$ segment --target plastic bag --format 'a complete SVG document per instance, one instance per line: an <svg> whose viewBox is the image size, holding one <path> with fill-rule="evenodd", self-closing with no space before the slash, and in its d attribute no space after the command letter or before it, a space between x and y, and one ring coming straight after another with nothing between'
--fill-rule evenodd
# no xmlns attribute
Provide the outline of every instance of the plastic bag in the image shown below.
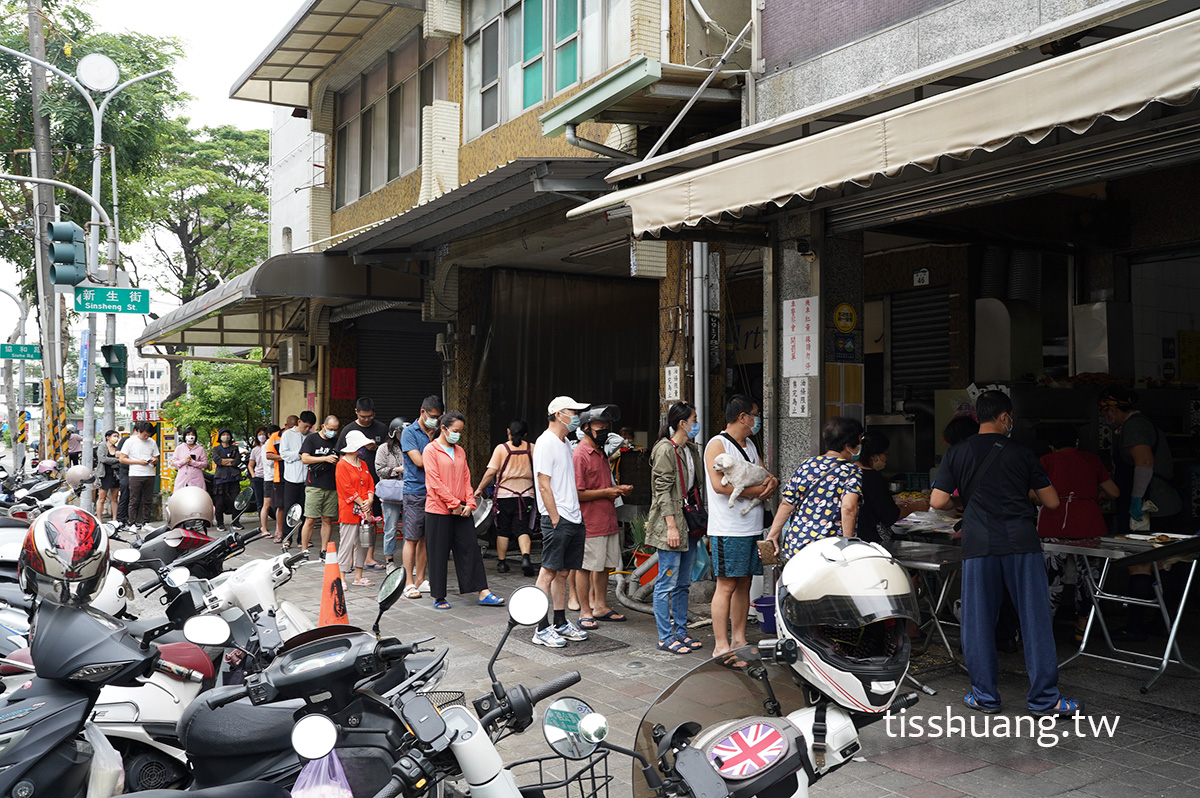
<svg viewBox="0 0 1200 798"><path fill-rule="evenodd" d="M87 798L111 798L124 792L124 774L122 757L93 722L87 722L84 728L84 740L94 749L90 767Z"/></svg>
<svg viewBox="0 0 1200 798"><path fill-rule="evenodd" d="M300 773L291 792L293 798L354 798L336 751L333 751L321 759L309 761Z"/></svg>
<svg viewBox="0 0 1200 798"><path fill-rule="evenodd" d="M714 575L709 547L709 537L702 537L696 543L696 549L692 569L692 582L709 581L714 580Z"/></svg>

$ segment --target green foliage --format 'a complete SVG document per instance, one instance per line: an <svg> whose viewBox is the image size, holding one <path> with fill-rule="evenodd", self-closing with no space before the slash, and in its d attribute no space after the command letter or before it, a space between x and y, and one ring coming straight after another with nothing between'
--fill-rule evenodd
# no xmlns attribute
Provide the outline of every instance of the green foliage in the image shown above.
<svg viewBox="0 0 1200 798"><path fill-rule="evenodd" d="M244 439L253 433L256 427L266 423L269 415L272 395L269 369L254 364L263 356L260 349L251 350L246 364L239 364L192 361L183 365L182 372L187 385L187 394L165 403L161 411L162 416L172 421L178 429L193 425L202 440L207 440L210 431L228 427L237 439ZM221 350L217 356L230 357L230 352Z"/></svg>

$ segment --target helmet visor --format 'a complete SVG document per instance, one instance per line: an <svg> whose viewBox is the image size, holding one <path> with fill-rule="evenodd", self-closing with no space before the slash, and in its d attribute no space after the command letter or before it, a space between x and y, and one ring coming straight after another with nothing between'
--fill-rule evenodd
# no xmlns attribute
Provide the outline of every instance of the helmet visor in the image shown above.
<svg viewBox="0 0 1200 798"><path fill-rule="evenodd" d="M905 579L899 590L843 591L799 599L789 594L781 587L779 599L785 622L791 627L797 628L822 626L857 628L882 620L901 617L916 621L920 618L916 597L909 581Z"/></svg>

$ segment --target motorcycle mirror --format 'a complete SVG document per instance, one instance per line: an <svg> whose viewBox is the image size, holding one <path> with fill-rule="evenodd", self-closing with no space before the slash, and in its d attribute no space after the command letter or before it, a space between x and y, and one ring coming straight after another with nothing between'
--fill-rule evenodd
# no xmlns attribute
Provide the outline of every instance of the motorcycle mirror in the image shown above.
<svg viewBox="0 0 1200 798"><path fill-rule="evenodd" d="M180 566L169 570L164 580L169 587L180 589L186 585L191 576L190 571L185 567Z"/></svg>
<svg viewBox="0 0 1200 798"><path fill-rule="evenodd" d="M579 699L572 697L564 697L553 702L544 712L542 725L547 742L554 751L565 758L575 760L587 758L597 749L599 741L588 740L582 733L581 720L595 715L590 706ZM608 722L604 721L605 729Z"/></svg>
<svg viewBox="0 0 1200 798"><path fill-rule="evenodd" d="M406 572L402 566L398 566L394 571L386 576L380 587L377 600L379 609L372 630L378 640L380 634L380 622L385 611L395 604L401 595L406 583Z"/></svg>
<svg viewBox="0 0 1200 798"><path fill-rule="evenodd" d="M606 716L593 712L580 719L579 724L580 733L583 738L590 743L598 744L604 741L608 734L609 728Z"/></svg>
<svg viewBox="0 0 1200 798"><path fill-rule="evenodd" d="M112 559L124 564L134 564L140 561L141 557L140 553L136 549L130 548L116 549L111 555Z"/></svg>
<svg viewBox="0 0 1200 798"><path fill-rule="evenodd" d="M291 735L292 747L300 757L309 760L321 759L333 751L336 746L338 731L337 727L331 719L319 713L304 715L295 723Z"/></svg>
<svg viewBox="0 0 1200 798"><path fill-rule="evenodd" d="M248 506L249 502L253 495L253 489L249 487L239 493L234 502L234 508L238 511L243 511Z"/></svg>
<svg viewBox="0 0 1200 798"><path fill-rule="evenodd" d="M228 623L222 617L215 615L200 615L189 618L184 624L183 631L185 639L194 644L202 646L224 646L229 640L232 632Z"/></svg>
<svg viewBox="0 0 1200 798"><path fill-rule="evenodd" d="M291 506L287 513L286 519L288 526L293 528L299 525L303 519L303 508L301 504L297 503Z"/></svg>
<svg viewBox="0 0 1200 798"><path fill-rule="evenodd" d="M525 585L516 589L509 598L508 607L510 620L517 625L526 626L531 626L536 624L546 617L550 604L549 600L545 593L535 585Z"/></svg>

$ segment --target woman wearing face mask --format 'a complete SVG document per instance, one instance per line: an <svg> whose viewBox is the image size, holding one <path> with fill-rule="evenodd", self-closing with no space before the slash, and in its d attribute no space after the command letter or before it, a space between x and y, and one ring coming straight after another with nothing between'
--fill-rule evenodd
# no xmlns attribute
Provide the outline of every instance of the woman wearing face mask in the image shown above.
<svg viewBox="0 0 1200 798"><path fill-rule="evenodd" d="M110 501L111 518L115 521L117 514L119 491L119 461L117 455L117 445L120 439L120 434L114 430L106 432L103 440L97 450L99 490L97 504L97 517L102 521L106 501Z"/></svg>
<svg viewBox="0 0 1200 798"><path fill-rule="evenodd" d="M208 459L204 448L198 444L196 430L192 427L187 427L183 431L179 441L171 459L171 466L176 469L173 491L186 486L191 486L206 489L204 473L208 463Z"/></svg>
<svg viewBox="0 0 1200 798"><path fill-rule="evenodd" d="M477 542L472 513L476 507L465 450L459 444L466 421L461 413L454 411L442 415L439 436L425 447L422 453L427 491L426 500L425 534L428 557L428 577L434 609L447 610L451 605L446 601L448 558L453 553L460 594L477 592L477 604L485 606L502 606L505 601L489 591L481 553Z"/></svg>
<svg viewBox="0 0 1200 798"><path fill-rule="evenodd" d="M781 502L767 539L774 542L777 555L782 550L786 557L792 557L811 541L838 535L853 538L862 494L863 472L857 465L861 455L863 431L862 424L853 418L831 417L822 426L822 435L827 451L802 462L780 494Z"/></svg>
<svg viewBox="0 0 1200 798"><path fill-rule="evenodd" d="M266 462L265 456L262 448L268 437L266 427L259 427L256 431L251 450L248 456L248 465L251 476L251 486L255 499L255 506L261 512L264 508L264 477Z"/></svg>
<svg viewBox="0 0 1200 798"><path fill-rule="evenodd" d="M217 528L220 533L225 533L223 516L227 511L231 516L234 511L233 503L239 489L240 473L237 465L240 453L234 444L230 430L223 428L218 433L219 444L212 449L212 458L215 468L212 491Z"/></svg>

